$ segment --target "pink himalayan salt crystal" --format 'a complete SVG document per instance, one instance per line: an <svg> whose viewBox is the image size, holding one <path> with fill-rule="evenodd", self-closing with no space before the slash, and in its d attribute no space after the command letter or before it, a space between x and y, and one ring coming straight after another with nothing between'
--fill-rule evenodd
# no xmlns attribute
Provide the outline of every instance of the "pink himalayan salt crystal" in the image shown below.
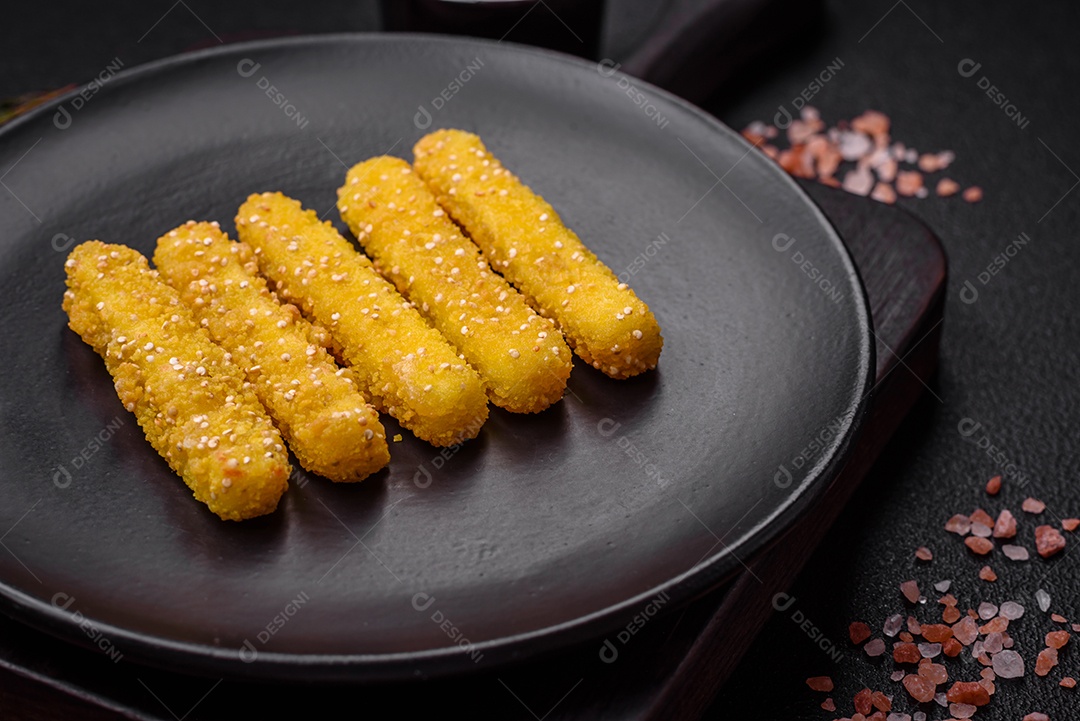
<svg viewBox="0 0 1080 721"><path fill-rule="evenodd" d="M764 138L775 138L779 132L774 126L770 126L759 120L754 120L743 130L744 134L750 134Z"/></svg>
<svg viewBox="0 0 1080 721"><path fill-rule="evenodd" d="M1044 648L1037 656L1035 671L1036 675L1043 677L1047 675L1053 667L1058 666L1058 652L1056 648Z"/></svg>
<svg viewBox="0 0 1080 721"><path fill-rule="evenodd" d="M822 709L833 713L836 709L835 701L831 698L827 698L820 705Z"/></svg>
<svg viewBox="0 0 1080 721"><path fill-rule="evenodd" d="M883 633L890 638L895 637L900 630L904 621L903 617L899 614L895 614L889 617L888 617L883 625Z"/></svg>
<svg viewBox="0 0 1080 721"><path fill-rule="evenodd" d="M1059 649L1065 646L1068 642L1070 638L1070 634L1066 631L1061 630L1057 630L1046 633L1045 640L1047 646L1055 649Z"/></svg>
<svg viewBox="0 0 1080 721"><path fill-rule="evenodd" d="M1011 620L1016 620L1023 616L1025 610L1023 606L1013 601L1006 601L1001 604L999 611L1000 615Z"/></svg>
<svg viewBox="0 0 1080 721"><path fill-rule="evenodd" d="M871 702L874 708L881 712L890 711L892 706L892 696L887 695L880 691L874 691L871 695Z"/></svg>
<svg viewBox="0 0 1080 721"><path fill-rule="evenodd" d="M791 123L788 129L787 133L789 141L793 145L804 143L814 135L815 131L814 124L801 120L796 120Z"/></svg>
<svg viewBox="0 0 1080 721"><path fill-rule="evenodd" d="M841 131L838 136L837 141L837 147L843 159L849 161L854 161L868 155L873 150L873 142L866 134L856 131Z"/></svg>
<svg viewBox="0 0 1080 721"><path fill-rule="evenodd" d="M1054 555L1059 552L1065 547L1066 543L1064 538L1058 530L1051 526L1043 525L1035 529L1036 548L1040 556L1047 558Z"/></svg>
<svg viewBox="0 0 1080 721"><path fill-rule="evenodd" d="M926 641L933 643L943 642L949 639L953 634L953 630L948 626L941 624L928 624L922 627L922 634Z"/></svg>
<svg viewBox="0 0 1080 721"><path fill-rule="evenodd" d="M917 671L918 675L922 676L928 679L932 682L937 685L947 682L948 678L948 673L945 665L934 663L920 663Z"/></svg>
<svg viewBox="0 0 1080 721"><path fill-rule="evenodd" d="M1011 544L1006 544L1002 546L1002 550L1005 556L1014 561L1025 561L1029 560L1029 551L1025 547Z"/></svg>
<svg viewBox="0 0 1080 721"><path fill-rule="evenodd" d="M1041 611L1045 612L1049 609L1051 601L1051 597L1045 590L1040 588L1036 592L1035 597L1038 605Z"/></svg>
<svg viewBox="0 0 1080 721"><path fill-rule="evenodd" d="M979 555L985 555L989 553L993 550L994 546L993 542L989 539L984 537L970 536L965 539L965 545L973 552Z"/></svg>
<svg viewBox="0 0 1080 721"><path fill-rule="evenodd" d="M935 154L926 153L921 155L918 160L918 168L924 172L929 173L937 172L940 169L937 155Z"/></svg>
<svg viewBox="0 0 1080 721"><path fill-rule="evenodd" d="M951 580L943 580L935 583L934 586L935 590L941 593L947 592L951 585Z"/></svg>
<svg viewBox="0 0 1080 721"><path fill-rule="evenodd" d="M960 535L967 535L970 531L971 524L970 520L967 516L960 514L956 514L949 519L945 525L945 530Z"/></svg>
<svg viewBox="0 0 1080 721"><path fill-rule="evenodd" d="M870 696L872 696L869 689L864 689L855 695L854 699L855 705L855 710L865 716L870 712Z"/></svg>
<svg viewBox="0 0 1080 721"><path fill-rule="evenodd" d="M896 182L896 190L899 195L907 197L914 196L919 190L923 188L923 178L922 174L916 171L901 171L897 173Z"/></svg>
<svg viewBox="0 0 1080 721"><path fill-rule="evenodd" d="M1039 712L1033 712L1024 716L1022 721L1050 721L1049 716L1043 713Z"/></svg>
<svg viewBox="0 0 1080 721"><path fill-rule="evenodd" d="M972 717L977 710L976 706L970 704L956 703L951 703L949 707L950 714L957 719L968 719Z"/></svg>
<svg viewBox="0 0 1080 721"><path fill-rule="evenodd" d="M913 714L912 721L926 721L927 717L926 712L918 711Z"/></svg>
<svg viewBox="0 0 1080 721"><path fill-rule="evenodd" d="M998 678L1018 678L1024 676L1024 662L1022 657L1017 652L1010 650L1004 650L994 655L992 667Z"/></svg>
<svg viewBox="0 0 1080 721"><path fill-rule="evenodd" d="M913 674L909 674L903 678L903 685L911 697L917 701L923 703L927 702L933 699L935 695L935 684L924 677Z"/></svg>
<svg viewBox="0 0 1080 721"><path fill-rule="evenodd" d="M920 169L927 173L931 173L943 170L949 166L955 158L955 154L950 151L944 151L939 153L928 153L920 155L918 159L918 165Z"/></svg>
<svg viewBox="0 0 1080 721"><path fill-rule="evenodd" d="M960 189L960 185L955 181L949 178L942 178L938 183L936 187L936 194L940 197L948 197L956 194Z"/></svg>
<svg viewBox="0 0 1080 721"><path fill-rule="evenodd" d="M1080 528L1080 519L1074 518L1068 518L1061 521L1062 528L1067 531L1072 532Z"/></svg>
<svg viewBox="0 0 1080 721"><path fill-rule="evenodd" d="M894 713L890 713L886 718L886 721L912 721L912 717L908 714L904 713Z"/></svg>
<svg viewBox="0 0 1080 721"><path fill-rule="evenodd" d="M908 580L900 584L900 589L905 598L911 603L918 603L920 592L917 582L913 580Z"/></svg>
<svg viewBox="0 0 1080 721"><path fill-rule="evenodd" d="M993 527L993 536L996 538L1011 538L1015 536L1017 531L1017 524L1015 516L1007 509L1003 509L1000 513Z"/></svg>
<svg viewBox="0 0 1080 721"><path fill-rule="evenodd" d="M870 637L871 633L869 626L863 622L859 621L850 623L849 628L849 636L852 643L858 645Z"/></svg>
<svg viewBox="0 0 1080 721"><path fill-rule="evenodd" d="M863 159L859 159L875 169L892 160L891 156L887 148L883 146L878 146L868 155Z"/></svg>
<svg viewBox="0 0 1080 721"><path fill-rule="evenodd" d="M963 191L962 196L964 200L970 203L975 203L981 201L983 197L983 190L978 186L971 186Z"/></svg>
<svg viewBox="0 0 1080 721"><path fill-rule="evenodd" d="M896 670L890 675L890 679L895 682L901 681L907 673L902 670Z"/></svg>
<svg viewBox="0 0 1080 721"><path fill-rule="evenodd" d="M891 204L895 203L897 196L896 192L887 182L878 182L874 187L870 195L871 198L882 203Z"/></svg>
<svg viewBox="0 0 1080 721"><path fill-rule="evenodd" d="M863 196L867 196L871 191L874 185L874 178L870 171L865 169L856 169L846 173L842 183L843 189L853 194Z"/></svg>
<svg viewBox="0 0 1080 721"><path fill-rule="evenodd" d="M987 526L993 526L995 520L986 511L980 508L976 508L969 517L969 518L972 523L980 523Z"/></svg>
<svg viewBox="0 0 1080 721"><path fill-rule="evenodd" d="M885 183L891 183L895 180L898 170L898 162L890 157L886 157L881 163L874 166L875 171L879 179Z"/></svg>
<svg viewBox="0 0 1080 721"><path fill-rule="evenodd" d="M985 538L989 538L992 534L992 528L989 526L979 522L972 522L971 527L971 534L978 537Z"/></svg>
<svg viewBox="0 0 1080 721"><path fill-rule="evenodd" d="M987 602L981 602L978 607L977 612L980 619L985 620L991 619L998 614L998 607L994 604Z"/></svg>
<svg viewBox="0 0 1080 721"><path fill-rule="evenodd" d="M868 110L863 113L852 120L851 124L852 128L856 130L878 138L883 138L887 136L890 126L890 120L887 115L879 111L873 110Z"/></svg>
<svg viewBox="0 0 1080 721"><path fill-rule="evenodd" d="M1042 513L1045 509L1045 503L1029 496L1022 502L1022 510L1029 513L1036 514Z"/></svg>
<svg viewBox="0 0 1080 721"><path fill-rule="evenodd" d="M954 636L959 642L965 646L969 646L977 639L979 632L978 626L970 616L966 616L952 627Z"/></svg>
<svg viewBox="0 0 1080 721"><path fill-rule="evenodd" d="M863 648L866 654L871 657L877 657L881 655L885 652L886 648L885 642L879 638L874 638L866 644Z"/></svg>
<svg viewBox="0 0 1080 721"><path fill-rule="evenodd" d="M995 654L1003 650L1003 634L999 632L992 632L986 636L983 642L983 650L989 654Z"/></svg>
<svg viewBox="0 0 1080 721"><path fill-rule="evenodd" d="M917 647L922 658L933 659L940 655L942 651L942 643L920 643Z"/></svg>

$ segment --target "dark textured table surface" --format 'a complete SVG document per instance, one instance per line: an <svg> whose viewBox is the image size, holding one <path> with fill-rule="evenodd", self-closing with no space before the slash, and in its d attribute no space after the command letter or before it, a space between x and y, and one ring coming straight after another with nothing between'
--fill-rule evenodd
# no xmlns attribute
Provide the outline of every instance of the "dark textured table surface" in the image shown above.
<svg viewBox="0 0 1080 721"><path fill-rule="evenodd" d="M795 605L775 615L714 706L710 718L821 719L852 715L851 696L865 686L904 696L888 678L893 663L872 663L846 640L847 623L860 618L878 630L885 616L905 609L898 582L915 577L926 590L933 581L949 578L962 607L1015 598L1029 610L1010 630L1029 665L1026 679L998 682L998 694L976 718L1020 720L1028 711L1045 711L1055 720L1080 718L1080 694L1057 686L1062 675L1080 676L1080 655L1072 643L1060 652L1061 664L1044 679L1032 675L1033 660L1053 622L1037 609L1033 594L1041 587L1051 594L1053 610L1075 621L1080 614L1077 538L1068 533L1070 546L1055 558L1012 564L997 553L989 561L1001 577L993 584L977 579L981 561L941 528L948 516L982 506L994 514L1006 505L1015 511L1028 494L1047 502L1042 518L1021 517L1021 537L1030 548L1033 526L1080 514L1080 491L1075 468L1080 442L1079 325L1080 287L1073 277L1079 267L1080 149L1073 138L1071 112L1080 110L1080 58L1075 39L1080 31L1080 6L1068 3L829 1L825 27L778 55L766 58L745 81L703 104L736 129L755 119L769 120L838 57L844 65L811 101L829 123L875 107L892 117L894 138L922 151L953 150L958 158L947 173L963 185L981 185L986 198L974 205L955 197L900 200L941 235L952 265L939 372L917 407L791 591ZM287 7L252 3L162 3L27 3L0 25L0 98L89 80L117 57L126 66L224 41L301 33L376 29L378 20L374 4L314 2ZM605 56L619 59L648 28L654 2L614 0L605 31ZM805 677L828 674L837 680L837 714L817 708L823 696L805 688ZM992 83L1027 121L1021 128L979 85ZM991 499L980 489L988 477L1006 471L1002 495ZM916 564L912 551L924 543L936 552L932 564ZM791 616L797 610L829 643L814 640ZM981 66L968 78L957 69L967 58ZM938 613L932 600L914 613L925 620ZM979 667L969 658L958 672L976 679ZM977 430L966 436L958 429L964 420ZM966 280L979 292L973 303L971 290L961 295ZM1005 253L995 272L979 277ZM821 649L834 641L841 654ZM1023 232L1031 241L1013 244Z"/></svg>

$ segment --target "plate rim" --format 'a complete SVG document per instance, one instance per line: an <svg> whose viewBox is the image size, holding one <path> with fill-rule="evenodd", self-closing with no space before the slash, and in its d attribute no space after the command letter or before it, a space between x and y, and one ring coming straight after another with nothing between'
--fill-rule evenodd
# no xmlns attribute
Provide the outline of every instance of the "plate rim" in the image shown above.
<svg viewBox="0 0 1080 721"><path fill-rule="evenodd" d="M92 648L78 624L88 622L118 644L127 659L149 666L203 676L216 675L291 682L378 682L453 675L526 660L600 637L621 627L639 608L663 592L672 599L663 612L680 607L714 589L735 574L741 561L736 554L753 557L778 541L809 506L825 492L829 480L848 462L869 410L875 386L875 349L869 300L858 268L836 229L811 197L775 163L768 163L769 171L808 208L839 255L857 316L859 401L844 414L845 421L829 453L822 454L801 486L767 517L745 533L743 539L649 590L574 619L521 633L473 643L466 649L450 646L415 651L369 654L305 654L260 650L253 662L242 661L239 649L169 639L84 617L81 621L0 579L0 610L15 620L81 647ZM420 33L341 32L307 34L225 44L161 58L120 70L97 94L210 58L298 46L325 46L343 43L424 43L455 46L474 45L485 49L537 56L582 70L600 63L534 46L471 37ZM692 103L646 81L627 74L642 89L665 100L748 151L754 147L734 129ZM82 92L94 82L90 80L0 126L0 143ZM468 654L482 652L479 662Z"/></svg>

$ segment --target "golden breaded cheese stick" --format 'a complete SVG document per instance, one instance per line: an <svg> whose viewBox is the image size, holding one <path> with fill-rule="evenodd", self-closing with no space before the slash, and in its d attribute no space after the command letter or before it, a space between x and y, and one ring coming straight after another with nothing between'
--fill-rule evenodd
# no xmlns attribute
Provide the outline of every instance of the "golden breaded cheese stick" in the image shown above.
<svg viewBox="0 0 1080 721"><path fill-rule="evenodd" d="M354 385L350 374L336 365L325 348L313 341L311 326L293 305L282 305L259 275L250 247L230 240L217 224L189 222L160 237L152 260L163 278L176 289L214 341L230 352L242 369L303 468L338 482L360 481L390 462L385 431L376 413Z"/></svg>
<svg viewBox="0 0 1080 721"><path fill-rule="evenodd" d="M72 328L103 357L121 401L135 415L148 440L191 489L195 497L223 519L241 520L273 512L286 489L291 469L281 436L229 354L213 342L175 292L150 269L146 258L130 247L88 241L74 248L66 261L67 285L63 303Z"/></svg>
<svg viewBox="0 0 1080 721"><path fill-rule="evenodd" d="M310 210L304 210L299 202L277 192L251 196L241 207L236 222L240 239L253 247L260 272L271 280L278 293L330 330L376 407L389 413L420 438L438 446L452 445L476 436L488 413L487 400L480 377L395 289L352 244Z"/></svg>
<svg viewBox="0 0 1080 721"><path fill-rule="evenodd" d="M463 236L455 223L443 212L430 190L403 159L384 156L355 165L348 173L345 185L338 192L340 213L378 268L461 353L479 373L493 403L512 412L529 413L541 411L562 397L572 366L571 352L551 319L541 318L501 276L493 272L475 244Z"/></svg>
<svg viewBox="0 0 1080 721"><path fill-rule="evenodd" d="M554 208L501 165L475 134L457 130L440 130L423 137L414 148L416 171L435 193L439 202L479 245L490 262L544 314L554 319L575 351L582 359L613 378L626 378L656 367L663 341L657 321L645 303L581 242L577 235L563 224Z"/></svg>

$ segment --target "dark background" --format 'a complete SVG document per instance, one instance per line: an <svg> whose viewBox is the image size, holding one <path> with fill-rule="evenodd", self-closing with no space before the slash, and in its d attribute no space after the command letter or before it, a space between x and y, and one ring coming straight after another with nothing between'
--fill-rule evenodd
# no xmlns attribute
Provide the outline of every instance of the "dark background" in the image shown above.
<svg viewBox="0 0 1080 721"><path fill-rule="evenodd" d="M991 585L976 578L982 564L941 528L948 516L982 506L994 514L1032 495L1048 503L1040 524L1080 514L1077 456L1080 447L1078 366L1080 291L1078 222L1080 153L1073 130L1080 103L1080 6L1067 2L1025 2L833 0L821 28L807 27L797 40L759 60L744 78L702 104L735 129L755 119L768 120L837 57L845 66L812 101L828 124L874 107L892 117L893 138L921 151L955 150L957 159L946 175L985 190L983 202L969 205L957 197L899 201L938 232L950 257L950 272L939 373L878 464L792 589L797 606L775 615L709 714L712 718L826 719L853 714L849 698L864 685L902 695L903 689L887 680L893 664L873 663L846 642L847 623L860 618L878 630L885 616L905 609L896 586L913 577L927 590L933 581L950 578L962 608L1015 598L1029 613L1010 629L1026 659L1032 658L1053 625L1036 607L1033 592L1044 587L1053 599L1052 609L1073 620L1080 611L1077 538L1056 559L1014 564L997 554L989 561L1001 578ZM118 56L126 67L200 47L277 35L378 29L379 18L375 2L268 4L161 1L96 4L66 2L8 5L0 29L0 98L87 81ZM1080 692L1057 687L1062 675L1080 676L1080 657L1075 640L1060 653L1061 665L1045 678L1034 678L1000 682L993 703L976 716L983 719L1017 719L1036 709L1056 720L1080 718ZM611 0L600 55L619 60L645 35L663 4L646 0ZM845 652L838 662L821 650L789 617L796 608ZM988 77L1030 122L1021 129L977 87L979 77ZM819 710L823 695L808 691L803 679L825 673L837 680L837 713ZM1022 232L1032 239L984 286L975 277ZM988 499L981 486L1008 463L1017 471L998 498ZM913 550L924 543L936 552L931 565L915 564ZM958 292L968 279L980 290L976 303L962 303ZM956 66L965 57L982 64L974 77L962 78ZM982 425L971 438L962 437L956 426L966 417ZM1031 516L1021 519L1021 540L1033 549ZM973 442L985 434L1000 453L994 459ZM916 614L925 621L938 614L932 590L930 603ZM965 672L975 679L979 668L971 661Z"/></svg>

